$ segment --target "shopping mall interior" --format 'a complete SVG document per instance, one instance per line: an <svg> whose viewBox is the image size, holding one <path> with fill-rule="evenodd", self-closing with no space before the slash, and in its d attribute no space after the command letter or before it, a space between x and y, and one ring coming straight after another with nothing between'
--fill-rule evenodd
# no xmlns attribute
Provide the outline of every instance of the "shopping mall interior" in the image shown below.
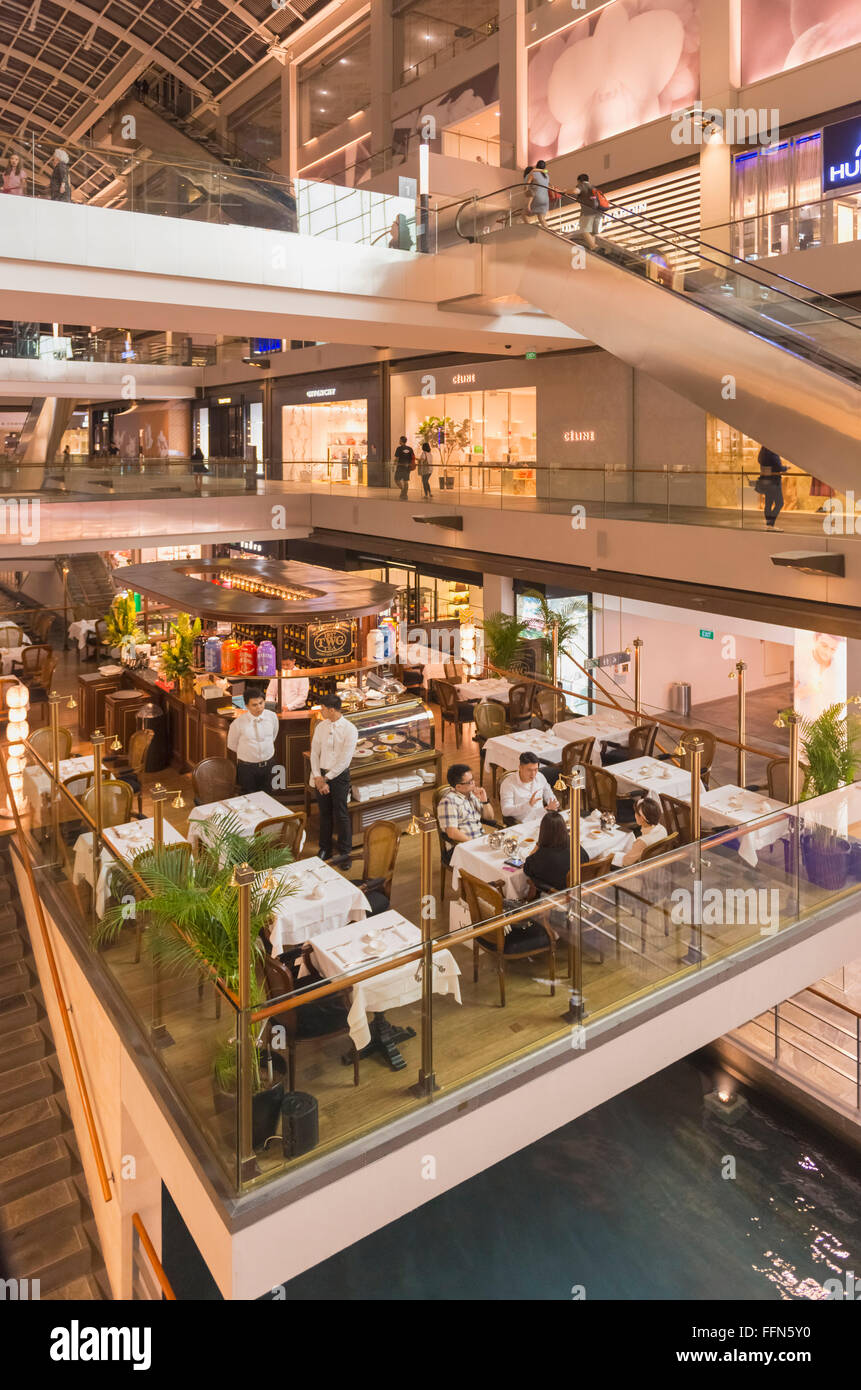
<svg viewBox="0 0 861 1390"><path fill-rule="evenodd" d="M4 0L0 13L0 1267L5 1296L65 1302L519 1299L824 1301L861 1266L861 712L861 130L861 9L842 0L342 0Z"/></svg>

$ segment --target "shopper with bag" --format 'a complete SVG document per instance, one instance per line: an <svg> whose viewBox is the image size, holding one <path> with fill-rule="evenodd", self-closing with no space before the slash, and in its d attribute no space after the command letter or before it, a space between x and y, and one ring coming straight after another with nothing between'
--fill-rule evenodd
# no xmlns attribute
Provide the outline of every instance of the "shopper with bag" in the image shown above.
<svg viewBox="0 0 861 1390"><path fill-rule="evenodd" d="M591 184L588 173L578 175L577 183L570 195L580 203L579 231L582 235L587 246L592 250L597 250L596 234L600 232L601 222L603 214L609 207L609 203L603 192Z"/></svg>

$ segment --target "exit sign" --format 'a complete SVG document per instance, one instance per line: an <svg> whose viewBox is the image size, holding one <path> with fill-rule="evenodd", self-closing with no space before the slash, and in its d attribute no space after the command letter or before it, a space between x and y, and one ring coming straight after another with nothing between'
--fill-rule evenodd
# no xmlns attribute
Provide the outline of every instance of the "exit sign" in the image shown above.
<svg viewBox="0 0 861 1390"><path fill-rule="evenodd" d="M714 640L714 631L706 629L699 629L699 635L701 638Z"/></svg>
<svg viewBox="0 0 861 1390"><path fill-rule="evenodd" d="M535 360L537 356L536 352L532 351L525 354L525 360Z"/></svg>

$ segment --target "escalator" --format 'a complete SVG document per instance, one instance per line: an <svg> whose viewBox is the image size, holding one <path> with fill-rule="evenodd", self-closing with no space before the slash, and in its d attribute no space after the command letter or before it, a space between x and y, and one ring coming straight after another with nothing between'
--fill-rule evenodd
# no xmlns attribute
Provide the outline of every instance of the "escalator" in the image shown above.
<svg viewBox="0 0 861 1390"><path fill-rule="evenodd" d="M840 491L858 487L861 458L861 314L846 304L691 236L666 227L644 214L611 205L594 248L586 247L578 229L580 204L565 194L546 216L546 228L528 220L522 183L495 194L466 201L457 211L457 235L482 245L482 299L507 305L515 297L559 320L611 353Z"/></svg>

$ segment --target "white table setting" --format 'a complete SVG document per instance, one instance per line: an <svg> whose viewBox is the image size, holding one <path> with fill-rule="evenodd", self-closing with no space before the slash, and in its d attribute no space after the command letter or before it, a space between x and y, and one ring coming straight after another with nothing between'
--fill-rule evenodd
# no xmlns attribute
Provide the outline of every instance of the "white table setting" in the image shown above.
<svg viewBox="0 0 861 1390"><path fill-rule="evenodd" d="M217 816L231 815L239 822L240 830L251 834L262 821L275 817L291 816L295 813L265 791L256 791L245 795L239 795L219 801L194 807L190 812L187 834L190 843L195 846L202 836L205 824Z"/></svg>
<svg viewBox="0 0 861 1390"><path fill-rule="evenodd" d="M45 805L50 795L51 781L49 774L38 763L25 767L23 774L23 792L30 804L32 815L32 824L36 826L42 824ZM93 755L78 755L60 760L58 765L60 781L64 781L72 776L93 773L94 769ZM61 793L60 810L61 819L74 811L71 805Z"/></svg>
<svg viewBox="0 0 861 1390"><path fill-rule="evenodd" d="M620 792L627 794L634 788L639 787L657 797L664 793L685 801L690 800L691 776L688 770L652 757L643 756L608 766L606 770L616 778Z"/></svg>
<svg viewBox="0 0 861 1390"><path fill-rule="evenodd" d="M76 643L80 654L85 653L88 635L96 632L96 621L91 619L81 619L72 622L68 627L68 637Z"/></svg>
<svg viewBox="0 0 861 1390"><path fill-rule="evenodd" d="M273 877L292 883L296 891L284 898L276 910L268 930L270 944L275 955L315 938L321 932L345 927L349 923L363 920L370 911L370 903L360 888L316 855L273 870Z"/></svg>
<svg viewBox="0 0 861 1390"><path fill-rule="evenodd" d="M550 732L537 729L531 729L493 737L487 740L484 747L486 765L496 766L505 771L515 771L519 766L519 760L522 753L530 751L550 763L558 764L561 760L563 750L569 740L561 740Z"/></svg>
<svg viewBox="0 0 861 1390"><path fill-rule="evenodd" d="M112 876L118 866L111 850L130 863L140 851L154 847L154 822L151 817L104 829L103 837L109 849L102 848L100 870L95 892L96 915L103 917L109 893ZM84 881L93 886L93 861L92 832L88 831L79 836L75 844L72 877L75 885ZM164 845L186 843L183 837L166 818L163 824L163 835Z"/></svg>
<svg viewBox="0 0 861 1390"><path fill-rule="evenodd" d="M458 696L461 701L488 699L496 700L507 705L512 683L503 678L478 678L466 681L456 685Z"/></svg>
<svg viewBox="0 0 861 1390"><path fill-rule="evenodd" d="M420 944L422 939L419 928L395 910L390 909L359 922L339 927L328 928L314 937L312 943L314 959L320 973L328 978L334 978ZM359 1051L370 1045L372 1036L369 1016L418 1001L422 996L422 962L412 961L358 983L352 989L352 1002L348 1017L350 1036ZM435 994L451 996L460 1005L460 969L450 949L434 952L432 988Z"/></svg>
<svg viewBox="0 0 861 1390"><path fill-rule="evenodd" d="M503 841L498 847L492 844L490 834L457 844L451 858L453 890L458 890L460 872L465 871L487 883L503 882L503 896L507 899L521 898L527 891L529 882L522 868L505 864L507 858L526 859L537 847L540 824L540 815L496 833ZM580 821L580 843L592 861L626 850L633 844L634 834L616 825L610 830L602 830L599 810ZM517 841L514 850L506 850L502 845ZM568 811L562 811L563 818L568 822Z"/></svg>
<svg viewBox="0 0 861 1390"><path fill-rule="evenodd" d="M625 744L629 733L634 726L634 722L618 711L618 719L614 717L615 712L610 711L594 717L586 716L582 718L561 721L552 727L552 734L567 743L594 737L595 741L590 761L597 766L601 766L601 751L604 741Z"/></svg>
<svg viewBox="0 0 861 1390"><path fill-rule="evenodd" d="M732 784L711 788L701 796L701 820L704 833L708 833L708 827L727 824L740 826L774 812L786 809L786 804ZM790 824L786 818L781 818L775 823L754 828L739 837L739 856L752 867L756 866L759 851L778 841L787 833Z"/></svg>

